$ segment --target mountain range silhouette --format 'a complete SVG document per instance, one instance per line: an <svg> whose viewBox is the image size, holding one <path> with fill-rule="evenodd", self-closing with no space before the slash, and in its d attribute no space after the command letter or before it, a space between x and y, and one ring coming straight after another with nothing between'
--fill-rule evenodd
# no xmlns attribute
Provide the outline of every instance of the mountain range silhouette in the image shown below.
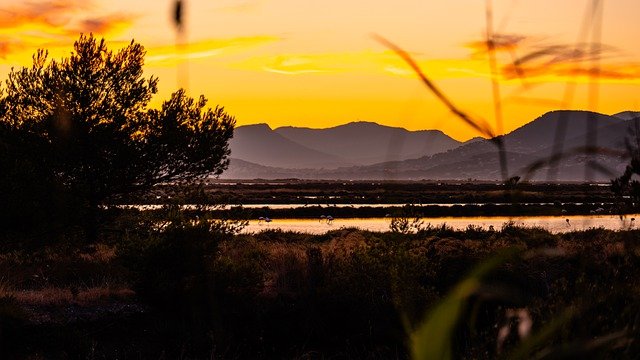
<svg viewBox="0 0 640 360"><path fill-rule="evenodd" d="M361 121L324 129L314 129L288 126L272 129L266 124L238 126L231 144L231 166L221 177L229 179L280 178L364 180L368 179L389 180L450 180L471 179L492 181L501 179L500 167L497 147L488 139L476 138L462 143L437 130L410 131L405 129ZM502 137L505 145L509 174L527 177L532 180L585 181L586 167L593 162L600 164L589 180L606 181L620 174L628 161L622 156L626 151L628 142L634 138L633 132L640 120L640 112L626 111L611 116L587 111L560 110L547 113ZM527 173L527 169L534 163L548 158L559 150L565 154L588 145L606 149L608 155L601 153L590 156L578 153L564 157L550 173L548 164L535 172ZM597 135L595 143L587 143L589 125ZM566 129L564 137L558 138L559 124Z"/></svg>

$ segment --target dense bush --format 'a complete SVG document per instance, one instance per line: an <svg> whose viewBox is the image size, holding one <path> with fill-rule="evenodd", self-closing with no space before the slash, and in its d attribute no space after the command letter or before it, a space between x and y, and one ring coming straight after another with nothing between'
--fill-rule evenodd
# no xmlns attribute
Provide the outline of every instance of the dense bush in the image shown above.
<svg viewBox="0 0 640 360"><path fill-rule="evenodd" d="M601 230L555 235L541 229L524 229L507 224L502 230L488 231L472 228L462 231L439 228L408 235L367 233L354 230L342 230L320 237L291 233L275 233L271 242L265 233L257 235L260 262L266 286L261 293L254 294L255 307L248 309L257 316L238 315L237 320L252 318L251 326L241 336L247 347L263 355L293 357L317 351L328 356L346 351L361 357L405 356L407 332L421 323L423 314L435 304L476 266L503 249L516 247L522 255L507 261L496 268L477 291L469 297L467 309L454 335L455 354L464 358L492 358L497 356L498 327L504 326L509 309L523 309L532 317L534 334L553 321L560 321L559 328L533 350L560 351L553 345L576 344L572 349L578 353L597 348L608 356L627 357L639 348L631 333L625 333L621 341L624 347L609 343L603 348L590 343L591 339L634 327L640 308L637 286L633 280L640 274L637 232L617 232ZM503 353L513 349L519 341L513 339L501 345ZM566 320L560 314L571 309L574 315ZM224 252L235 249L231 239Z"/></svg>
<svg viewBox="0 0 640 360"><path fill-rule="evenodd" d="M541 229L522 229L511 224L489 231L471 227L463 231L429 227L412 234L366 232L353 229L341 229L318 235L273 231L251 234L234 235L215 222L191 219L172 207L164 216L166 223L130 213L113 245L118 251L110 262L91 262L87 256L60 246L29 259L24 253L4 253L0 258L2 269L13 269L11 281L33 287L72 284L75 272L76 282L105 277L128 283L137 295L131 300L148 310L131 315L121 314L89 321L44 325L34 324L14 299L0 312L17 320L2 323L7 329L2 338L25 331L39 335L35 338L22 337L19 344L24 353L74 354L83 359L97 353L105 357L270 358L344 357L357 358L408 358L409 335L424 323L424 315L433 309L477 267L507 249L517 249L517 253L498 262L493 270L464 297L464 305L450 337L455 358L496 358L521 349L515 314L525 314L532 322L528 340L548 330L547 336L528 347L525 358L545 352L584 358L584 352L609 358L631 358L638 353L640 298L636 279L640 276L640 230L620 231L597 229L555 235ZM48 271L45 283L35 283L31 275L37 269ZM498 334L507 328L506 338Z"/></svg>

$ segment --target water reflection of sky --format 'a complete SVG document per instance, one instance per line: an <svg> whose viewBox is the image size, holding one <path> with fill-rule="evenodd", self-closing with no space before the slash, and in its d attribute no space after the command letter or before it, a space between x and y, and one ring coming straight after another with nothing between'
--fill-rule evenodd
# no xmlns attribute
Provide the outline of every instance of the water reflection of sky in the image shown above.
<svg viewBox="0 0 640 360"><path fill-rule="evenodd" d="M198 208L209 210L228 209L240 207L248 209L259 209L263 208L276 209L290 209L312 207L316 207L329 208L333 207L338 208L362 208L401 207L409 205L416 206L438 206L442 207L465 206L478 206L489 205L489 203L421 203L412 204L400 203L380 203L358 204L294 204L291 203L287 204L241 204L225 205L201 205L189 204L181 205L181 209L190 210ZM132 204L130 205L117 205L118 208L136 209L144 211L147 210L156 210L160 209L165 205L155 204L140 205ZM613 204L611 203L575 203L560 203L560 205L599 205L603 206ZM528 203L523 203L520 205L554 205L554 202L530 202ZM513 205L512 203L490 203L495 206L508 206Z"/></svg>
<svg viewBox="0 0 640 360"><path fill-rule="evenodd" d="M488 230L491 225L498 231L505 223L512 221L516 226L533 227L541 227L555 233L601 227L613 230L623 230L637 228L636 222L640 221L640 214L634 214L623 217L608 215L587 215L565 216L560 217L554 216L518 217L463 217L423 218L424 224L430 224L434 226L440 226L444 224L457 230L463 230L470 225L478 226ZM322 219L276 219L269 223L256 220L252 220L244 230L245 233L249 233L279 229L285 231L292 231L316 234L321 234L331 230L335 230L343 228L357 228L372 231L388 232L391 218L363 218L335 219L330 223Z"/></svg>

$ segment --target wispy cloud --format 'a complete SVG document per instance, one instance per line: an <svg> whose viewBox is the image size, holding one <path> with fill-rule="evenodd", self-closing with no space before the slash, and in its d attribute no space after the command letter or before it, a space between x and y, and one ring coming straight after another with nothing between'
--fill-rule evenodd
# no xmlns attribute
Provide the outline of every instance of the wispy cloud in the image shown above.
<svg viewBox="0 0 640 360"><path fill-rule="evenodd" d="M577 80L591 78L596 78L602 81L614 82L627 81L636 81L640 80L640 64L636 63L615 63L603 64L598 68L594 68L589 66L585 67L576 66L575 64L559 63L547 64L543 64L527 65L517 70L511 65L503 67L503 74L506 79L512 79L522 73L526 78L531 80L555 78L560 79L573 78Z"/></svg>
<svg viewBox="0 0 640 360"><path fill-rule="evenodd" d="M572 45L557 45L541 46L526 52L523 56L517 57L514 61L504 64L502 68L502 74L506 80L518 77L524 77L528 79L555 77L560 78L596 78L600 81L635 81L640 80L640 64L634 63L621 62L616 60L617 48L605 45L601 45L594 47L589 44ZM592 62L598 60L600 65L597 69L592 66Z"/></svg>
<svg viewBox="0 0 640 360"><path fill-rule="evenodd" d="M118 13L116 14L111 14L100 17L87 18L81 21L76 32L91 33L103 34L115 32L131 26L135 16L119 13Z"/></svg>
<svg viewBox="0 0 640 360"><path fill-rule="evenodd" d="M6 39L0 38L0 58L4 59L6 58L8 54L24 50L24 44L21 42L17 41L13 39Z"/></svg>
<svg viewBox="0 0 640 360"><path fill-rule="evenodd" d="M169 66L174 66L177 62L194 59L204 59L243 51L273 42L278 41L279 38L271 36L251 36L249 37L240 37L224 39L212 39L185 44L179 47L173 46L164 46L148 48L147 51L146 63L158 66L166 65Z"/></svg>
<svg viewBox="0 0 640 360"><path fill-rule="evenodd" d="M278 56L269 63L262 67L266 71L280 74L291 75L326 72L331 71L327 68L324 68L311 58L304 56Z"/></svg>
<svg viewBox="0 0 640 360"><path fill-rule="evenodd" d="M413 76L414 74L411 70L411 69L404 67L399 67L392 65L388 65L383 69L387 72L395 75L407 77L405 76Z"/></svg>
<svg viewBox="0 0 640 360"><path fill-rule="evenodd" d="M262 71L285 75L326 74L334 73L353 73L388 76L412 78L416 77L415 73L390 51L364 51L325 53L299 53L264 55L254 56L237 63L233 67L247 70ZM478 73L484 71L484 63L478 60L430 59L421 54L413 53L417 62L437 78L454 78L469 77L469 73ZM459 70L465 68L467 72Z"/></svg>
<svg viewBox="0 0 640 360"><path fill-rule="evenodd" d="M246 70L263 71L285 75L296 75L318 73L332 73L350 71L356 68L356 64L360 61L362 66L370 66L366 63L372 59L363 54L349 53L287 53L285 54L273 54L253 56L233 65L234 67Z"/></svg>
<svg viewBox="0 0 640 360"><path fill-rule="evenodd" d="M640 80L640 64L634 63L623 63L615 61L619 52L616 48L603 44L596 46L589 44L548 44L544 39L516 34L496 34L491 41L494 49L501 57L502 63L500 69L501 80L524 79L531 81L560 81L572 78L577 80L596 77L602 82L636 81ZM472 51L471 58L478 60L487 57L488 44L486 40L470 41L464 46ZM591 63L596 60L600 61L600 67L596 69L592 68Z"/></svg>
<svg viewBox="0 0 640 360"><path fill-rule="evenodd" d="M601 82L622 82L631 83L640 82L640 64L630 63L615 63L615 58L608 55L615 53L614 49L604 47L597 54L585 48L580 51L570 51L564 46L533 46L526 43L532 38L517 36L502 37L496 46L502 56L498 77L498 81L509 82L524 77L530 83L563 82L570 78L579 81L586 81L596 75ZM306 76L346 73L413 78L417 75L400 59L390 51L379 51L364 50L351 52L256 54L228 65L233 68L253 71L268 72L285 76ZM486 44L476 43L465 45L475 50L471 56L459 58L441 58L431 59L424 54L411 52L412 59L433 79L489 78L492 76L485 56L478 55ZM590 59L603 58L599 70L590 69ZM517 53L510 54L516 50L522 54L519 58Z"/></svg>
<svg viewBox="0 0 640 360"><path fill-rule="evenodd" d="M224 1L218 6L217 11L221 12L232 13L245 13L254 12L260 9L262 5L263 1L261 0L246 0L242 1L233 0L229 1Z"/></svg>
<svg viewBox="0 0 640 360"><path fill-rule="evenodd" d="M82 1L72 0L53 0L51 1L30 1L8 5L0 6L0 56L5 58L11 55L26 52L32 53L36 48L66 46L78 37L79 33L91 33L104 36L112 35L130 26L136 17L134 14L114 13L100 14L93 2L89 0Z"/></svg>
<svg viewBox="0 0 640 360"><path fill-rule="evenodd" d="M515 34L494 34L491 45L495 51L513 51L517 49L525 43L532 40L531 38L523 35ZM474 56L486 56L490 44L488 44L486 40L477 40L466 43L464 46L472 51Z"/></svg>
<svg viewBox="0 0 640 360"><path fill-rule="evenodd" d="M0 8L0 29L5 29L18 28L25 25L42 25L54 27L64 26L70 22L74 14L82 10L87 10L88 6L86 2L53 0L55 1L43 1L37 2L31 1L16 5Z"/></svg>

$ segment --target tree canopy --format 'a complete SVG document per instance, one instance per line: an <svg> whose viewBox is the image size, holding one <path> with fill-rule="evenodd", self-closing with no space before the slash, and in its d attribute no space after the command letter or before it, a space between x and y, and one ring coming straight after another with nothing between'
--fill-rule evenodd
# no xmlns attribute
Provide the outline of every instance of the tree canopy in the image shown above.
<svg viewBox="0 0 640 360"><path fill-rule="evenodd" d="M620 211L636 211L640 209L640 179L640 119L635 118L630 129L629 138L627 141L627 155L629 158L629 162L621 176L611 181L611 188L618 198L618 203L621 207Z"/></svg>
<svg viewBox="0 0 640 360"><path fill-rule="evenodd" d="M29 67L11 70L0 95L0 147L4 147L0 162L0 173L8 174L29 164L39 169L32 175L47 176L41 180L50 179L83 199L89 207L96 208L101 202L119 195L149 188L157 183L190 180L211 174L218 175L227 168L229 151L228 141L232 136L236 120L221 107L206 108L207 100L202 96L194 100L182 90L177 91L157 109L150 108L149 103L157 91L158 78L144 76L143 70L145 51L143 46L133 41L115 53L108 49L104 39L98 40L91 35L81 35L69 57L58 60L50 60L46 51L40 49L33 57L33 64Z"/></svg>

